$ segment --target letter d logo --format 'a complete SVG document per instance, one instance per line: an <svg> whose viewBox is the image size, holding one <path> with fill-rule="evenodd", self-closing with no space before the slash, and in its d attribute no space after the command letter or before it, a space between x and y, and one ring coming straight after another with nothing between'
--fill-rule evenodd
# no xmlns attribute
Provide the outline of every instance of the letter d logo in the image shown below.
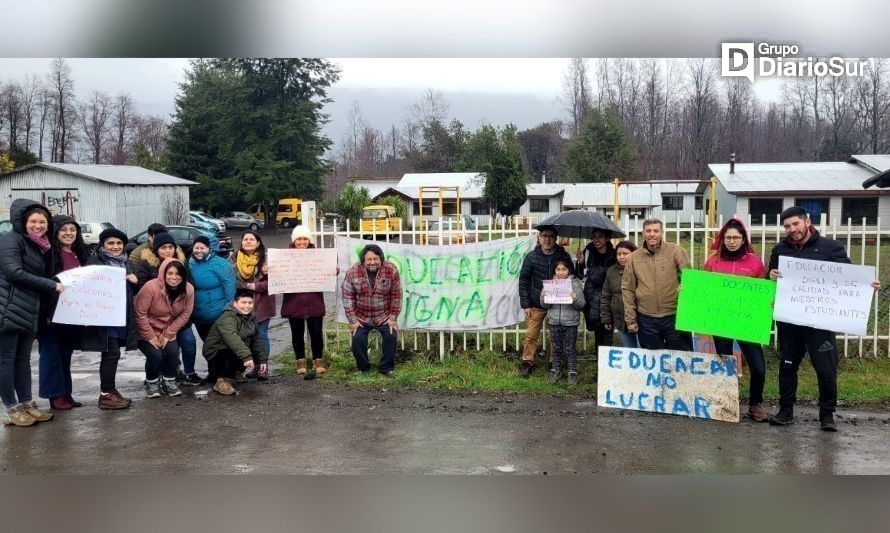
<svg viewBox="0 0 890 533"><path fill-rule="evenodd" d="M721 64L721 75L733 77L747 77L750 81L754 81L754 43L722 43Z"/></svg>

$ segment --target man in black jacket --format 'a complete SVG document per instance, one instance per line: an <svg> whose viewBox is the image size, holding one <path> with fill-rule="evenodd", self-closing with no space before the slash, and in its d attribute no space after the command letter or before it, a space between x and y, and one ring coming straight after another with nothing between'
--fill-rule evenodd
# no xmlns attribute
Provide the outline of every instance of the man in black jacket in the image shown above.
<svg viewBox="0 0 890 533"><path fill-rule="evenodd" d="M526 317L526 330L520 366L520 376L525 378L529 376L534 367L534 357L539 345L541 329L547 313L541 302L541 291L543 287L543 280L553 279L556 261L561 258L572 264L571 256L560 246L556 242L557 232L551 227L539 227L538 245L524 257L519 279L519 289L520 303Z"/></svg>
<svg viewBox="0 0 890 533"><path fill-rule="evenodd" d="M837 402L837 375L838 353L836 345L836 332L777 321L777 329L780 354L779 387L780 395L779 412L768 419L771 425L785 426L793 423L793 409L796 399L798 369L805 353L809 353L810 359L818 380L821 430L838 431L833 416ZM806 211L800 207L789 207L780 216L787 237L775 245L770 256L768 278L776 281L782 274L778 269L780 256L843 263L851 263L843 245L837 241L822 237L812 225ZM880 282L876 280L871 285L876 290L880 289Z"/></svg>

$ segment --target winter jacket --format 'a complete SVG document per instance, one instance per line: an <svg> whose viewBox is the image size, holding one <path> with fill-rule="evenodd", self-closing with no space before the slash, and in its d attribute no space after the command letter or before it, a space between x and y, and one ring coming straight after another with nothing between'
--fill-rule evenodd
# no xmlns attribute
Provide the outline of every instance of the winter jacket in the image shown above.
<svg viewBox="0 0 890 533"><path fill-rule="evenodd" d="M584 279L584 293L586 304L584 310L589 321L600 320L600 309L599 304L603 287L606 280L606 273L609 268L616 263L615 249L610 241L606 241L606 250L604 254L598 253L591 242L584 249L584 261L576 262L576 276Z"/></svg>
<svg viewBox="0 0 890 533"><path fill-rule="evenodd" d="M39 329L53 328L57 335L67 340L79 335L79 327L65 324L54 324L50 321L54 315L59 298L59 293L55 291L42 293L41 314ZM72 224L76 227L77 237L72 251L76 256L81 266L86 266L88 257L88 250L83 243L81 228L74 218L66 215L55 215L52 220L54 232L66 224ZM46 276L53 279L64 270L61 247L55 241L53 233L49 238L53 244L51 249L45 253ZM76 244L80 242L80 249Z"/></svg>
<svg viewBox="0 0 890 533"><path fill-rule="evenodd" d="M322 292L305 292L303 293L287 293L283 295L281 310L281 317L286 318L302 318L323 317L326 313L326 309ZM314 245L310 244L310 248L314 248ZM293 243L288 247L293 248Z"/></svg>
<svg viewBox="0 0 890 533"><path fill-rule="evenodd" d="M17 199L12 202L9 215L14 229L0 238L0 317L0 332L36 332L40 318L41 298L43 294L55 291L56 282L47 276L46 257L37 245L27 238L26 234L24 214L30 208L37 206L44 210L49 221L50 212L38 203L31 200ZM47 235L54 235L51 219L47 231Z"/></svg>
<svg viewBox="0 0 890 533"><path fill-rule="evenodd" d="M148 282L156 278L158 274L158 269L161 264L161 260L150 247L143 248L137 255L140 245L130 256L130 261L140 289ZM176 257L186 268L188 273L189 264L183 251L180 247L176 246Z"/></svg>
<svg viewBox="0 0 890 533"><path fill-rule="evenodd" d="M812 225L809 229L811 235L801 248L793 244L786 238L776 244L772 250L766 275L767 278L769 270L779 269L779 256L787 256L799 259L805 259L844 263L851 263L844 247L840 242L822 236Z"/></svg>
<svg viewBox="0 0 890 533"><path fill-rule="evenodd" d="M360 263L356 263L347 271L341 287L341 297L344 311L349 323L359 322L371 325L381 325L390 320L396 320L401 310L402 298L402 290L398 271L393 263L384 260L376 274L375 283L372 288L366 268Z"/></svg>
<svg viewBox="0 0 890 533"><path fill-rule="evenodd" d="M681 271L692 266L684 250L678 245L663 241L660 247L653 251L645 244L631 254L628 258L622 280L622 294L625 311L625 321L627 326L636 325L638 312L652 317L659 318L676 314Z"/></svg>
<svg viewBox="0 0 890 533"><path fill-rule="evenodd" d="M600 321L605 325L612 325L615 330L622 331L626 331L626 327L624 307L622 290L621 286L624 273L624 267L617 263L609 268L606 273L606 279L602 289L599 308L600 314Z"/></svg>
<svg viewBox="0 0 890 533"><path fill-rule="evenodd" d="M550 304L542 302L542 306L548 310L547 315L547 320L550 325L561 326L578 326L580 322L580 317L581 311L585 306L585 297L580 280L576 277L572 276L572 290L575 294L572 304Z"/></svg>
<svg viewBox="0 0 890 533"><path fill-rule="evenodd" d="M191 284L183 280L186 285L186 290L184 294L171 303L168 297L164 278L167 269L174 259L168 257L161 265L157 277L144 285L135 298L134 307L139 339L149 342L158 336L168 340L174 340L178 332L188 324L190 316L193 311L194 299L194 290Z"/></svg>
<svg viewBox="0 0 890 533"><path fill-rule="evenodd" d="M276 315L276 300L275 295L268 295L268 278L266 274L262 273L262 269L261 265L257 265L254 274L248 279L243 278L238 272L235 264L238 251L235 251L230 255L229 260L232 264L235 271L237 288L246 288L249 283L255 283L254 296L254 307L257 322L262 322L270 319Z"/></svg>
<svg viewBox="0 0 890 533"><path fill-rule="evenodd" d="M189 270L195 293L195 301L192 319L196 324L211 324L216 321L229 304L233 301L237 286L234 266L226 260L210 252L203 260L197 260L193 255L189 260Z"/></svg>
<svg viewBox="0 0 890 533"><path fill-rule="evenodd" d="M729 260L721 258L720 253L723 243L724 235L730 221L726 222L718 234L712 247L714 251L709 257L702 269L711 272L748 277L762 278L767 274L762 261L754 252L753 247L750 243L750 237L746 237L746 243L747 253L738 259L734 260ZM744 222L736 216L731 219L739 223L744 227ZM750 236L746 227L745 234Z"/></svg>
<svg viewBox="0 0 890 533"><path fill-rule="evenodd" d="M519 278L519 287L520 305L522 309L533 308L543 309L540 298L540 294L544 279L552 279L554 275L556 260L562 258L573 264L570 256L563 247L557 245L552 254L544 254L539 244L524 257Z"/></svg>
<svg viewBox="0 0 890 533"><path fill-rule="evenodd" d="M203 355L210 362L220 351L227 350L234 352L238 358L244 361L253 358L256 364L266 364L268 359L268 354L259 333L255 313L252 312L246 315L240 314L231 303L222 313L211 328L203 345Z"/></svg>
<svg viewBox="0 0 890 533"><path fill-rule="evenodd" d="M78 348L84 351L104 352L108 350L110 333L115 327L95 326L80 327L76 344ZM126 321L127 335L125 343L127 351L137 349L138 339L137 325L134 308L134 300L138 285L125 281L126 287L126 299L127 317ZM88 258L87 265L112 266L102 254ZM132 268L128 260L126 270L126 274L132 274Z"/></svg>

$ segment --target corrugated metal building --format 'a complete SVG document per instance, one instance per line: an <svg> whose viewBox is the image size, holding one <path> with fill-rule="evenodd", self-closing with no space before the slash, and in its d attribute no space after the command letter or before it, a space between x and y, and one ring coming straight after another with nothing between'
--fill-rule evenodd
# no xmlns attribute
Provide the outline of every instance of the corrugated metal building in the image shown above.
<svg viewBox="0 0 890 533"><path fill-rule="evenodd" d="M0 218L8 218L10 203L17 198L27 198L43 203L55 214L69 214L83 222L108 222L132 236L145 230L149 224L156 222L167 224L184 224L188 222L189 200L189 187L197 183L169 175L134 166L38 163L20 168L0 177L0 194L5 200L0 208Z"/></svg>
<svg viewBox="0 0 890 533"><path fill-rule="evenodd" d="M697 192L698 185L694 183L630 183L620 183L618 192L619 208L619 223L626 218L633 219L659 218L667 223L703 223L705 216L705 205L703 204L701 194ZM611 217L614 210L614 183L585 183L566 185L563 200L563 209L587 209L599 212Z"/></svg>
<svg viewBox="0 0 890 533"><path fill-rule="evenodd" d="M734 215L750 220L753 225L761 225L765 217L767 225L776 225L782 209L796 205L806 208L816 225L843 226L851 220L853 225L861 225L864 217L868 225L875 225L879 216L886 221L890 216L890 190L863 190L862 181L890 168L890 155L854 155L846 162L754 163L721 164L709 164L710 172L717 178L716 195L718 213L725 219ZM706 198L710 196L710 185L700 187Z"/></svg>

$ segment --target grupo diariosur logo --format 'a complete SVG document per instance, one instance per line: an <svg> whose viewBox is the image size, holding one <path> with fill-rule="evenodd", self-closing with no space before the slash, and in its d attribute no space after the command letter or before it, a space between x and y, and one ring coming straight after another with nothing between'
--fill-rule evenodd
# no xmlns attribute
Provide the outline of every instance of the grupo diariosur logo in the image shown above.
<svg viewBox="0 0 890 533"><path fill-rule="evenodd" d="M858 59L854 60L836 56L827 58L813 57L800 57L800 48L796 44L747 43L722 43L721 64L721 76L745 77L752 81L759 77L791 77L860 76L864 75L867 61Z"/></svg>

